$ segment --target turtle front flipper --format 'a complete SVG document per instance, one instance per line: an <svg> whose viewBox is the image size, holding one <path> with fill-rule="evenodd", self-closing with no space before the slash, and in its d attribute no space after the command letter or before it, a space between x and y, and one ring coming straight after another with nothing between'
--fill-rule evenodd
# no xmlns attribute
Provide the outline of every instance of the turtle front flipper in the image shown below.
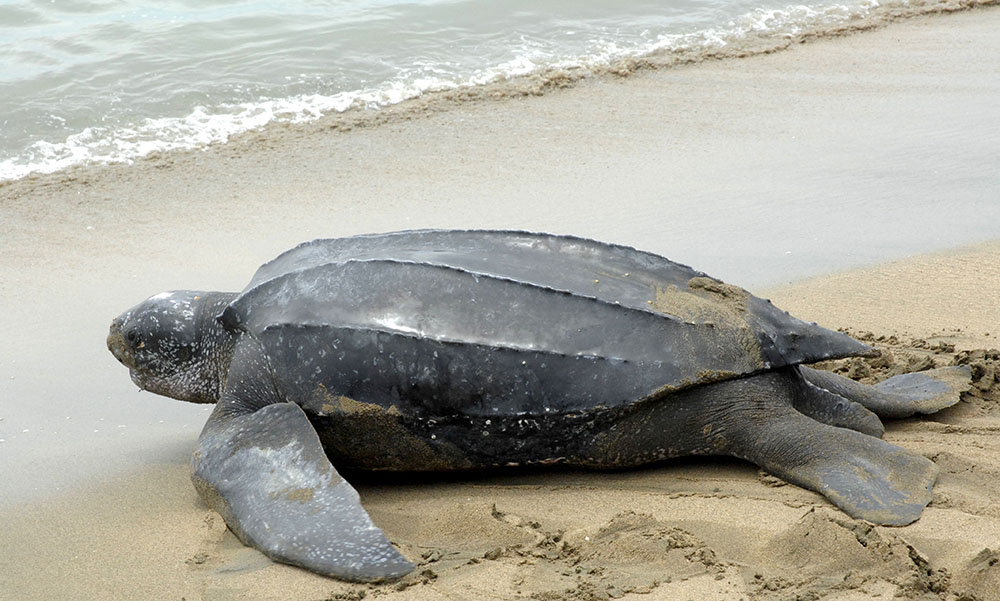
<svg viewBox="0 0 1000 601"><path fill-rule="evenodd" d="M353 581L380 581L399 577L413 570L413 565L396 550L360 505L358 493L338 474L326 456L317 435L303 411L294 403L280 402L260 353L250 343L241 345L234 357L227 388L202 433L193 460L193 481L202 498L223 516L229 528L246 544L256 548L275 561L296 565L317 573Z"/></svg>

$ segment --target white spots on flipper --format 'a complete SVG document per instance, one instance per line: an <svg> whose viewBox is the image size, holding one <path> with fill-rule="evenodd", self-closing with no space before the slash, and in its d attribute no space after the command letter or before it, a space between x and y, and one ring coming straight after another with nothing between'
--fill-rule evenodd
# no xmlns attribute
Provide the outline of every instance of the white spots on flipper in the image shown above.
<svg viewBox="0 0 1000 601"><path fill-rule="evenodd" d="M230 455L228 451L240 432L266 438L271 434L282 436L285 415L276 415L277 423L273 425L265 414L243 416L251 421L242 428L230 428L207 450L201 473L208 476L231 508L238 529L245 533L255 546L272 558L302 566L320 573L337 576L374 578L399 576L413 568L392 546L362 508L357 492L338 475L322 454L308 447L313 443L294 438L282 446L254 445L240 446ZM295 437L294 427L287 435Z"/></svg>
<svg viewBox="0 0 1000 601"><path fill-rule="evenodd" d="M301 445L294 440L284 446L276 449L272 448L250 447L237 451L234 455L234 459L243 453L249 456L245 459L239 458L246 461L251 465L255 464L277 466L281 468L269 470L268 475L271 481L264 486L275 494L292 486L300 488L314 488L329 485L333 479L335 473L332 468L326 467L322 469L313 462L303 458Z"/></svg>

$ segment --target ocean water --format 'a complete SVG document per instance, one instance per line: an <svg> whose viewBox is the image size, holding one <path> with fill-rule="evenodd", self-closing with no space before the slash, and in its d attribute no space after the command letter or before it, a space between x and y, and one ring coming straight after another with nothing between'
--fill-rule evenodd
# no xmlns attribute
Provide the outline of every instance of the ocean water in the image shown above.
<svg viewBox="0 0 1000 601"><path fill-rule="evenodd" d="M34 172L50 172L84 162L130 161L155 151L200 147L277 120L302 121L326 114L356 110L374 110L429 93L570 71L579 75L610 68L625 60L683 52L690 55L764 39L779 40L889 16L912 6L924 6L926 0L893 0L891 6L876 0L819 0L791 6L784 0L650 0L630 2L611 0L284 0L169 0L153 3L124 0L10 0L0 3L0 180L15 179Z"/></svg>

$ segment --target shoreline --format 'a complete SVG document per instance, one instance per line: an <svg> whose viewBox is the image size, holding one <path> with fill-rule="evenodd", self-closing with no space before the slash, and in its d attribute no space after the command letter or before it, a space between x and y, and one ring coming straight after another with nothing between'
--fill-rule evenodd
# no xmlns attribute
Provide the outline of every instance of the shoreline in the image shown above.
<svg viewBox="0 0 1000 601"><path fill-rule="evenodd" d="M744 286L766 286L927 251L997 238L1000 208L982 200L1000 194L992 151L999 143L981 123L997 122L998 67L977 60L997 44L991 28L1000 10L995 6L903 20L889 27L797 45L781 52L637 73L627 78L594 78L551 94L470 103L370 127L339 131L321 122L298 125L281 124L204 150L162 154L130 164L97 165L0 184L0 209L6 220L0 251L31 267L57 266L79 249L101 256L119 256L123 244L176 264L184 262L182 247L253 248L253 257L241 263L244 275L269 257L303 240L361 232L426 227L508 227L579 234L644 247ZM740 242L726 253L705 250L703 241L719 236ZM732 252L759 255L759 268L726 258ZM287 203L296 209L276 220L267 211ZM779 252L765 240L777 234L787 248ZM214 284L241 288L245 275ZM188 215L190 223L176 229L177 210ZM590 220L562 218L577 213L586 206ZM783 224L760 213L760 209L784 215ZM22 288L20 281L4 291L15 296ZM471 222L464 213L470 205L478 206ZM881 57L877 64L862 62L874 53ZM836 227L847 233L839 239L829 233ZM663 224L667 241L653 230ZM270 228L269 241L256 234ZM956 47L947 36L966 40Z"/></svg>
<svg viewBox="0 0 1000 601"><path fill-rule="evenodd" d="M260 127L238 132L221 141L214 141L205 146L158 151L123 161L74 164L55 171L33 171L17 178L0 180L0 189L25 180L45 185L47 179L65 183L87 177L87 171L114 165L130 165L176 155L213 151L230 144L252 145L266 139L271 132L285 128L321 129L339 131L385 126L465 106L469 103L500 102L550 93L595 80L623 79L642 73L694 66L707 62L737 60L784 51L799 45L869 32L910 20L992 8L998 6L998 0L936 0L931 3L917 5L895 2L873 5L870 13L852 16L849 21L778 35L774 33L762 34L752 28L743 35L714 46L682 45L601 65L544 68L540 71L483 84L463 85L448 89L426 91L418 96L374 109L351 107L341 112L331 111L317 118L299 122L277 120Z"/></svg>
<svg viewBox="0 0 1000 601"><path fill-rule="evenodd" d="M870 528L845 518L814 493L775 483L744 463L722 460L676 461L662 468L608 474L550 473L360 487L367 508L409 555L425 564L402 584L366 588L324 579L269 562L242 547L198 499L187 477L187 448L204 422L204 408L139 393L103 345L110 319L144 297L169 288L240 290L259 264L305 239L421 227L513 228L571 233L654 251L765 296L801 317L885 337L893 357L954 361L964 348L989 349L1000 334L988 300L1000 297L999 131L983 125L1000 122L1000 65L980 58L1000 48L1000 8L901 21L888 28L796 46L784 52L585 82L557 93L480 103L374 127L332 133L320 126L286 127L224 147L0 185L0 321L10 353L0 359L0 444L10 481L0 501L0 596L13 599L94 598L281 599L358 599L362 593L408 599L543 597L554 600L609 597L641 601L692 597L714 601L818 595L835 600L955 597L1000 589L998 487L1000 412L995 386L940 415L891 423L887 438L933 459L942 469L932 505L920 521L903 529ZM599 535L618 556L603 556L586 542ZM983 352L981 373L995 364Z"/></svg>

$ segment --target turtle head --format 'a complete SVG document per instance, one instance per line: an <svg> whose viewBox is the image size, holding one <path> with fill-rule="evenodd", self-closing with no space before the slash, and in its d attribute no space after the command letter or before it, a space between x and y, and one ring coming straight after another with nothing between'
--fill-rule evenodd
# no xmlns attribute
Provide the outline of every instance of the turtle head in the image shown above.
<svg viewBox="0 0 1000 601"><path fill-rule="evenodd" d="M234 335L223 328L216 319L236 294L182 290L161 293L145 300L113 320L107 340L107 346L114 356L129 369L132 380L142 389L181 400L199 403L215 403L218 399L232 353Z"/></svg>

